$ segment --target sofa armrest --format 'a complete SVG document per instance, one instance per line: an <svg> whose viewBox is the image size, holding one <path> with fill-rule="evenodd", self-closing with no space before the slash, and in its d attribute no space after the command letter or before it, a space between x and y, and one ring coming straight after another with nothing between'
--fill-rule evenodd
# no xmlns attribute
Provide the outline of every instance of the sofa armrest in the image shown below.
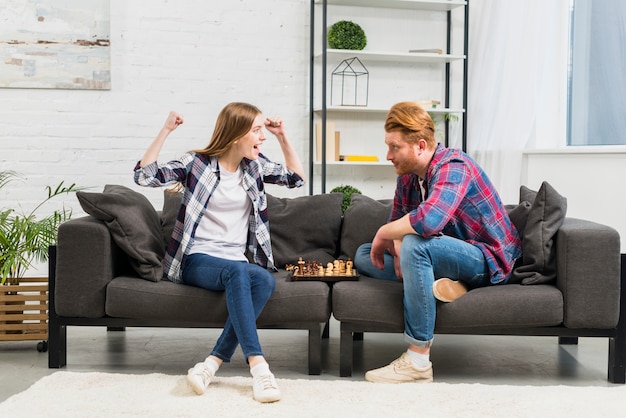
<svg viewBox="0 0 626 418"><path fill-rule="evenodd" d="M608 329L613 328L618 324L620 308L620 237L616 230L608 226L589 221L571 218L566 218L564 223L558 231L556 240L557 276L557 286L564 295L564 325L570 328L591 328Z"/></svg>
<svg viewBox="0 0 626 418"><path fill-rule="evenodd" d="M55 286L55 308L57 315L64 317L75 317L98 318L105 316L105 308L106 286L116 275L126 261L126 257L113 241L108 229L104 223L90 216L86 216L68 221L60 225L58 232Z"/></svg>

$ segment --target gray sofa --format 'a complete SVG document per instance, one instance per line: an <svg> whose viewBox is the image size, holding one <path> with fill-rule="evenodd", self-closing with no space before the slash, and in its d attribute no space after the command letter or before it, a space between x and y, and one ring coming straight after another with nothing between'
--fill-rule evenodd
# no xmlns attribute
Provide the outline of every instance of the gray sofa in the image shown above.
<svg viewBox="0 0 626 418"><path fill-rule="evenodd" d="M539 252L532 257L526 257L517 269L520 274L515 283L473 290L455 302L438 305L436 333L547 336L559 337L559 343L576 343L578 337L604 337L609 341L608 378L613 383L625 383L626 341L624 295L626 279L621 275L620 242L618 233L610 227L593 222L565 217L564 210L549 211L552 200L542 192L522 190L519 205L510 206L511 217L525 237L524 247L528 253ZM60 228L57 247L51 249L50 272L49 368L65 366L67 349L66 328L70 326L95 325L112 328L135 327L222 327L227 314L223 294L158 280L158 260L172 224L179 198L166 195L163 210L152 215L149 208L137 219L125 210L116 210L121 196L135 195L125 190L105 189L105 193L80 195L81 204L90 215L64 223ZM258 321L259 328L283 328L308 330L309 336L309 374L320 374L323 331L331 314L340 322L340 376L350 376L352 371L353 340L368 332L403 332L402 284L377 280L361 275L359 280L330 283L311 281L290 281L282 267L301 258L325 263L336 258L352 258L357 247L362 243L371 241L376 229L386 221L391 205L389 200L378 201L362 195L353 195L350 207L342 214L342 194L331 193L287 199L268 196L272 244L278 272L276 290ZM151 251L145 242L129 233L149 216L155 216L158 227L152 246L159 253L152 259L136 260ZM534 251L530 239L537 236L533 228L541 228L540 244ZM157 277L144 273L157 269ZM129 217L130 225L118 225Z"/></svg>

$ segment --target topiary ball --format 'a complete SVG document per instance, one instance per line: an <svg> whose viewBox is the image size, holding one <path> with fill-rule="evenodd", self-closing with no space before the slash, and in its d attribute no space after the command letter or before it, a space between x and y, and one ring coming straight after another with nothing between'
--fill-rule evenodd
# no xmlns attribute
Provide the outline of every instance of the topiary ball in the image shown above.
<svg viewBox="0 0 626 418"><path fill-rule="evenodd" d="M362 28L357 24L350 21L343 20L335 23L330 27L327 35L328 41L328 46L333 49L363 50L367 43L367 38Z"/></svg>
<svg viewBox="0 0 626 418"><path fill-rule="evenodd" d="M342 206L342 215L351 204L352 194L363 194L360 190L352 186L348 185L340 185L342 186L337 186L330 191L330 193L343 193Z"/></svg>

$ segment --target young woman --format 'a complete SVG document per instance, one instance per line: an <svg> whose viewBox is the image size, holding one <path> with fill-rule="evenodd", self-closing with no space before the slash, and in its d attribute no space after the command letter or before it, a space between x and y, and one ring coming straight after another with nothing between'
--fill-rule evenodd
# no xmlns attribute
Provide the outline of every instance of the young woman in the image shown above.
<svg viewBox="0 0 626 418"><path fill-rule="evenodd" d="M254 398L260 402L274 402L280 399L280 391L261 350L255 322L273 292L275 283L270 270L275 269L272 257L264 182L299 188L304 184L304 169L286 135L283 122L279 119L264 118L258 108L246 103L230 103L219 114L211 140L205 149L187 152L180 159L159 165L157 159L164 143L170 133L183 123L182 116L174 112L170 113L163 127L135 168L135 182L141 186L157 187L178 182L184 187L182 202L163 264L165 277L172 281L216 291L225 291L229 317L215 346L204 362L198 363L188 371L187 379L197 394L202 395L223 362L229 362L239 343L252 373ZM285 165L270 161L260 151L260 147L266 139L264 129L272 133L279 142L285 161Z"/></svg>

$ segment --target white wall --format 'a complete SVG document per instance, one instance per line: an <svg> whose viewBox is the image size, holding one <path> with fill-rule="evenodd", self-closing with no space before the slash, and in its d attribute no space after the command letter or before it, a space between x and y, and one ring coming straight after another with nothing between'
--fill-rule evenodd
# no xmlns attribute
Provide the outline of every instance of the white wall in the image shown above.
<svg viewBox="0 0 626 418"><path fill-rule="evenodd" d="M626 196L621 182L626 178L626 146L608 146L606 147L572 147L566 150L538 150L525 152L522 166L521 183L534 190L538 189L544 180L551 184L559 193L567 198L567 216L577 218L586 219L611 226L617 230L622 238L621 243L622 253L626 253L626 217L624 211L626 204Z"/></svg>
<svg viewBox="0 0 626 418"><path fill-rule="evenodd" d="M105 184L123 184L145 193L159 209L162 201L160 190L144 189L134 185L132 175L134 165L161 127L170 110L177 110L185 116L185 124L170 137L161 155L163 160L173 158L190 149L203 147L208 143L218 111L229 101L246 101L257 105L266 115L281 115L298 152L306 161L308 150L308 110L309 0L266 0L260 1L226 0L200 1L160 0L147 2L136 0L111 0L111 67L112 87L110 91L31 89L0 89L0 169L16 170L27 179L23 182L11 184L0 192L0 207L14 207L18 201L28 210L45 195L45 187L63 180L100 191ZM278 160L283 159L276 141L268 140L263 151ZM65 203L78 216L83 212L72 195ZM308 193L306 187L292 192L278 187L275 194L299 195Z"/></svg>

